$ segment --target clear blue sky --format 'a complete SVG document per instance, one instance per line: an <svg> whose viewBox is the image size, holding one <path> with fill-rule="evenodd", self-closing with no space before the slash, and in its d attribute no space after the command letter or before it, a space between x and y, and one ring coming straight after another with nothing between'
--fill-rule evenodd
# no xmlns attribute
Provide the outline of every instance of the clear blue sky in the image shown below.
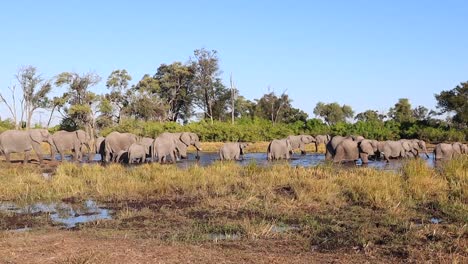
<svg viewBox="0 0 468 264"><path fill-rule="evenodd" d="M2 92L13 83L16 70L23 65L34 65L48 78L64 71L96 72L105 79L113 69L127 69L137 82L145 73L153 74L161 63L184 62L200 47L218 50L224 80L227 85L231 71L242 95L250 99L259 98L271 87L280 93L286 89L293 101L293 105L304 110L311 115L317 101L346 103L352 106L357 113L367 109L386 110L402 97L409 98L413 106L424 105L429 108L435 108L434 94L452 88L460 82L468 80L468 1L380 1L231 1L3 1L0 5L0 88ZM7 114L4 107L0 105L0 114L3 119ZM104 81L94 91L105 91Z"/></svg>

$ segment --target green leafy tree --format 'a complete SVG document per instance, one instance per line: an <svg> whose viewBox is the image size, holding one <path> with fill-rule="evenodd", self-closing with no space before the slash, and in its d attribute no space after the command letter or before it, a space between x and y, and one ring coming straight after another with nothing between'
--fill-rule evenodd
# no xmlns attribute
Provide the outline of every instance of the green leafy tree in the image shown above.
<svg viewBox="0 0 468 264"><path fill-rule="evenodd" d="M99 83L101 80L100 76L91 72L80 75L80 74L73 72L62 72L56 78L55 85L59 87L66 86L68 91L64 95L67 101L67 106L64 107L65 112L67 113L67 117L62 122L62 124L70 129L85 128L86 132L94 139L95 112L93 108L96 107L99 102L99 97L88 89L93 86Z"/></svg>
<svg viewBox="0 0 468 264"><path fill-rule="evenodd" d="M421 121L427 120L430 118L431 114L431 112L426 107L422 106L418 106L412 110L413 114L413 116L416 120Z"/></svg>
<svg viewBox="0 0 468 264"><path fill-rule="evenodd" d="M180 119L187 123L192 114L193 102L194 99L193 92L194 68L190 65L184 65L180 62L175 62L168 65L164 64L160 65L156 73L153 78L158 82L154 84L154 90L159 96L168 106L168 111L166 115L169 121L176 121Z"/></svg>
<svg viewBox="0 0 468 264"><path fill-rule="evenodd" d="M340 122L341 122L345 123L347 118L352 118L354 114L354 112L350 106L346 105L341 106L337 103L332 103L326 104L322 102L319 102L314 109L314 114L319 117L323 118L328 125L334 125Z"/></svg>
<svg viewBox="0 0 468 264"><path fill-rule="evenodd" d="M414 122L415 120L409 99L405 98L400 98L398 102L393 106L395 107L390 108L388 115L389 117L397 122L401 123L408 122L406 123Z"/></svg>
<svg viewBox="0 0 468 264"><path fill-rule="evenodd" d="M256 99L255 115L258 117L269 120L274 124L278 123L283 121L285 117L285 113L291 109L291 100L285 92L278 97L273 91L264 95L260 99Z"/></svg>
<svg viewBox="0 0 468 264"><path fill-rule="evenodd" d="M359 121L372 122L382 122L386 116L378 113L378 111L372 110L366 110L365 112L359 113L355 116L355 120Z"/></svg>
<svg viewBox="0 0 468 264"><path fill-rule="evenodd" d="M210 119L213 124L214 115L213 110L217 96L219 99L219 94L224 94L224 91L217 86L220 81L218 77L221 73L219 66L219 61L216 50L212 50L210 51L203 48L194 51L194 57L191 62L191 64L194 70L194 82L193 80L195 98L194 103L203 110L204 118Z"/></svg>
<svg viewBox="0 0 468 264"><path fill-rule="evenodd" d="M23 106L21 117L21 122L23 122L23 115L26 119L26 128L31 128L31 122L34 111L40 108L46 108L49 102L47 95L51 91L51 86L50 82L43 79L37 71L36 67L31 66L21 67L16 76L16 77L23 92L22 106Z"/></svg>
<svg viewBox="0 0 468 264"><path fill-rule="evenodd" d="M455 114L452 118L453 122L460 127L465 128L468 126L468 82L462 82L453 89L448 91L443 91L439 94L436 94L435 97L437 101L437 108L441 109L441 113L451 112Z"/></svg>
<svg viewBox="0 0 468 264"><path fill-rule="evenodd" d="M125 69L121 70L114 70L110 75L107 80L106 84L107 88L111 90L110 93L105 96L107 101L111 104L112 108L112 112L114 113L117 123L120 123L122 113L124 107L128 105L127 94L129 83L132 79L132 78Z"/></svg>

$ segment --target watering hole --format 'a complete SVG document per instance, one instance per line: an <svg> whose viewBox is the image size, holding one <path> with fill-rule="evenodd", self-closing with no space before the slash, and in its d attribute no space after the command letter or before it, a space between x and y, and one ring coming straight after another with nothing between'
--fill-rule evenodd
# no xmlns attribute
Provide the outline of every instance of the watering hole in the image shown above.
<svg viewBox="0 0 468 264"><path fill-rule="evenodd" d="M244 166L254 163L260 166L267 166L275 164L288 162L291 166L310 167L316 166L321 164L325 164L325 155L322 153L309 153L305 155L301 155L297 153L294 153L289 161L272 161L274 162L267 161L267 153L248 153L244 155L244 159L236 162ZM188 168L191 166L196 164L200 166L208 166L217 161L219 161L219 154L215 152L203 152L199 154L199 160L196 159L196 154L190 152L187 159L180 160L176 163L179 168ZM374 168L384 170L393 170L395 171L401 168L405 160L406 159L393 159L388 163L383 160L378 160L376 161L370 160L368 164L363 164L359 161L355 163L353 162L349 162L341 165L346 168L365 167ZM429 153L429 158L426 158L425 155L419 155L421 159L425 160L428 166L433 167L437 165L433 157L433 153ZM99 162L101 157L100 154L95 154L91 162ZM71 160L71 156L65 156L66 160ZM60 159L60 155L56 158Z"/></svg>

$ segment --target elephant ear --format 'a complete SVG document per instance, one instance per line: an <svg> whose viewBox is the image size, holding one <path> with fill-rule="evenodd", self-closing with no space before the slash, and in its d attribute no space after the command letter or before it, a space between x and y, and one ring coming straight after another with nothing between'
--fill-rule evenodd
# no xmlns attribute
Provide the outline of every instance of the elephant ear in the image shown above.
<svg viewBox="0 0 468 264"><path fill-rule="evenodd" d="M185 132L183 133L182 133L180 137L180 141L181 141L187 146L189 146L191 143L191 135L189 133Z"/></svg>
<svg viewBox="0 0 468 264"><path fill-rule="evenodd" d="M370 155L373 155L374 153L372 146L369 142L362 142L362 141L358 143L358 147L362 150L361 151Z"/></svg>
<svg viewBox="0 0 468 264"><path fill-rule="evenodd" d="M46 135L47 137L48 133L46 134L41 130L34 129L36 130L30 130L29 133L31 138L34 142L41 143L43 140L43 135Z"/></svg>

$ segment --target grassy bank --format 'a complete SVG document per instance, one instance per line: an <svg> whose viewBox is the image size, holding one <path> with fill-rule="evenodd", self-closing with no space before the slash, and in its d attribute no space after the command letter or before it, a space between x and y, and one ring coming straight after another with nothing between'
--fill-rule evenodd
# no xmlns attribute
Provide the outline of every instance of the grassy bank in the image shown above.
<svg viewBox="0 0 468 264"><path fill-rule="evenodd" d="M261 167L254 164L242 167L235 163L217 163L207 167L194 166L186 170L169 165L150 164L134 167L126 167L114 164L107 166L65 163L60 165L51 179L44 179L38 167L33 165L22 167L2 163L0 174L0 199L26 204L41 201L55 201L60 200L79 201L91 198L106 204L115 212L113 221L98 221L81 227L99 236L109 237L130 236L140 239L155 239L164 243L204 243L218 239L233 238L252 242L270 240L292 243L300 251L318 250L322 252L355 251L391 259L425 261L429 260L462 262L466 260L468 236L466 224L468 220L468 156L447 162L436 169L429 168L423 160L409 160L399 172L383 171L367 168L344 168L328 165L309 168L294 167L281 163L268 167ZM431 223L431 217L443 221L438 224Z"/></svg>

